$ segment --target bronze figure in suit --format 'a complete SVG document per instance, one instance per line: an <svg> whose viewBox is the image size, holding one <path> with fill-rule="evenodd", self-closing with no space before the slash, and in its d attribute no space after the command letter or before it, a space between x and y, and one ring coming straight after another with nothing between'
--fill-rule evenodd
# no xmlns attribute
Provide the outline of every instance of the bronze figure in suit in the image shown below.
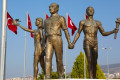
<svg viewBox="0 0 120 80"><path fill-rule="evenodd" d="M67 39L69 46L71 43L69 35L67 28L66 21L64 17L59 15L58 13L59 7L59 5L55 3L53 3L49 6L49 10L51 14L51 16L49 18L44 21L44 29L45 33L44 38L45 36L44 43L46 39L46 60L45 58L46 62L45 60L46 69L45 67L46 74L45 78L48 79L52 78L51 77L51 67L52 61L53 53L54 49L55 51L57 66L57 70L59 77L59 78L63 78L64 71L63 66L63 44L62 39L61 28L65 33L65 35ZM45 46L43 46L43 49L45 49Z"/></svg>

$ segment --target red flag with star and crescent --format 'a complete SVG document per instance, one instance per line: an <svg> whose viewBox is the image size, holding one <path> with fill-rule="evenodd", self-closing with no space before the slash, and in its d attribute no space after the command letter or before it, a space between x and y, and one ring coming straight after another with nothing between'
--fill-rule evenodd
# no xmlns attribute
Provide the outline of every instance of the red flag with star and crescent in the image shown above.
<svg viewBox="0 0 120 80"><path fill-rule="evenodd" d="M32 31L32 26L29 14L28 15L28 29L31 29ZM33 34L31 32L31 36L33 39Z"/></svg>
<svg viewBox="0 0 120 80"><path fill-rule="evenodd" d="M13 25L13 19L7 11L7 25L9 29L17 35L17 26Z"/></svg>
<svg viewBox="0 0 120 80"><path fill-rule="evenodd" d="M68 26L71 30L72 28L72 37L73 35L77 29L77 28L74 24L68 14Z"/></svg>

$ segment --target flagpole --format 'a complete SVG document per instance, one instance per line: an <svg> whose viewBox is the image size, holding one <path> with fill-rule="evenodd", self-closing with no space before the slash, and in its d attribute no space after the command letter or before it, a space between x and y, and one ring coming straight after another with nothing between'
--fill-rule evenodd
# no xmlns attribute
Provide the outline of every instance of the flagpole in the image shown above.
<svg viewBox="0 0 120 80"><path fill-rule="evenodd" d="M0 70L1 68L0 75L0 80L5 80L6 74L6 37L7 39L6 32L7 34L6 27L7 22L6 24L7 20L6 22L7 16L7 0L2 0L2 23L1 36L1 66Z"/></svg>
<svg viewBox="0 0 120 80"><path fill-rule="evenodd" d="M67 64L67 39L65 37L65 78L66 80L66 76ZM67 26L68 28L68 13L66 13L66 16Z"/></svg>
<svg viewBox="0 0 120 80"><path fill-rule="evenodd" d="M66 45L67 41L65 37L65 80L66 78L66 73L67 61L67 43Z"/></svg>
<svg viewBox="0 0 120 80"><path fill-rule="evenodd" d="M85 56L85 52L84 54L84 79L86 79L86 67ZM86 19L85 13L84 15L84 19Z"/></svg>
<svg viewBox="0 0 120 80"><path fill-rule="evenodd" d="M44 21L46 18L46 12L44 12Z"/></svg>
<svg viewBox="0 0 120 80"><path fill-rule="evenodd" d="M26 30L25 33L25 46L24 59L24 80L25 80L26 74ZM27 25L28 19L27 20L28 12L26 12L26 24L25 25L27 29L27 27L28 23Z"/></svg>

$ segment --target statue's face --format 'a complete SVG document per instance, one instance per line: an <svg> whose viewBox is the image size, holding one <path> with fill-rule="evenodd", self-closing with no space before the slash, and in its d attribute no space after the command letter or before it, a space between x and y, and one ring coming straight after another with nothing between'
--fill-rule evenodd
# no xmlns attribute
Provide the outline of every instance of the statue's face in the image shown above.
<svg viewBox="0 0 120 80"><path fill-rule="evenodd" d="M57 12L58 10L57 4L53 3L49 6L49 10L51 14L53 14Z"/></svg>
<svg viewBox="0 0 120 80"><path fill-rule="evenodd" d="M94 9L92 7L88 7L86 11L87 15L89 16L93 16L94 12Z"/></svg>
<svg viewBox="0 0 120 80"><path fill-rule="evenodd" d="M43 25L43 23L42 19L36 19L35 25L39 27Z"/></svg>

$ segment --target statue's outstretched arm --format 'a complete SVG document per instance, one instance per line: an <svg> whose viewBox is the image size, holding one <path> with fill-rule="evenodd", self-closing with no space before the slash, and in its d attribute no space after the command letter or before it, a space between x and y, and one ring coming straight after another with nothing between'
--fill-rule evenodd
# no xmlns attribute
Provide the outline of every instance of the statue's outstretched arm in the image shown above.
<svg viewBox="0 0 120 80"><path fill-rule="evenodd" d="M116 29L115 29L111 31L105 32L102 26L101 22L97 21L99 30L100 32L103 36L107 36L116 32Z"/></svg>
<svg viewBox="0 0 120 80"><path fill-rule="evenodd" d="M83 23L85 22L81 21L80 20L79 27L78 32L77 32L73 41L72 44L75 44L79 37L81 32L83 29Z"/></svg>
<svg viewBox="0 0 120 80"><path fill-rule="evenodd" d="M17 25L20 27L24 30L28 32L34 33L34 30L28 29L20 25Z"/></svg>
<svg viewBox="0 0 120 80"><path fill-rule="evenodd" d="M28 29L22 26L18 23L16 22L18 22L17 19L15 20L13 20L13 25L21 27L22 29L28 32L34 33L34 30Z"/></svg>

